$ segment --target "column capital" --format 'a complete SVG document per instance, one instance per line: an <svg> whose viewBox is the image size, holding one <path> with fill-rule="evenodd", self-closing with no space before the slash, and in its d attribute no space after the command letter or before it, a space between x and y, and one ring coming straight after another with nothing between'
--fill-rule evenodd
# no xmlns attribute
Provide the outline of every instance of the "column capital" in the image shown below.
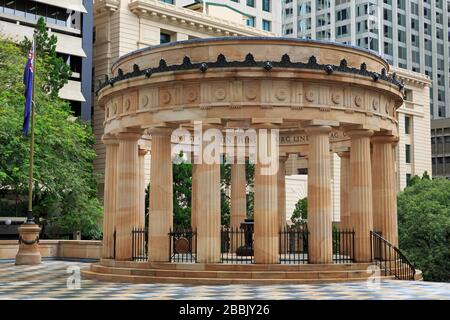
<svg viewBox="0 0 450 320"><path fill-rule="evenodd" d="M387 134L376 134L372 137L371 141L372 143L389 144L397 144L399 140L399 137L393 135Z"/></svg>
<svg viewBox="0 0 450 320"><path fill-rule="evenodd" d="M332 128L331 126L323 125L313 125L305 127L305 132L309 135L323 135L328 134L331 132Z"/></svg>
<svg viewBox="0 0 450 320"><path fill-rule="evenodd" d="M140 139L142 135L142 133L138 132L119 132L121 133L117 133L116 136L118 140L128 140L132 141L136 140L136 141Z"/></svg>
<svg viewBox="0 0 450 320"><path fill-rule="evenodd" d="M350 158L350 151L340 151L336 153L338 154L337 155L341 158Z"/></svg>
<svg viewBox="0 0 450 320"><path fill-rule="evenodd" d="M111 134L104 134L101 139L103 143L103 144L108 145L118 145L119 143L119 142L116 136Z"/></svg>
<svg viewBox="0 0 450 320"><path fill-rule="evenodd" d="M281 118L252 118L251 123L252 128L257 129L276 129L280 127L283 123L283 119Z"/></svg>
<svg viewBox="0 0 450 320"><path fill-rule="evenodd" d="M149 128L147 132L152 136L171 136L174 130L175 130L174 128L166 127L156 127L154 128Z"/></svg>
<svg viewBox="0 0 450 320"><path fill-rule="evenodd" d="M371 137L374 133L374 131L373 130L365 129L351 129L345 132L351 138L356 138Z"/></svg>
<svg viewBox="0 0 450 320"><path fill-rule="evenodd" d="M149 150L141 148L138 149L139 156L145 156L149 151Z"/></svg>
<svg viewBox="0 0 450 320"><path fill-rule="evenodd" d="M205 130L212 129L216 129L221 131L226 128L225 127L223 124L219 123L202 123L202 129Z"/></svg>

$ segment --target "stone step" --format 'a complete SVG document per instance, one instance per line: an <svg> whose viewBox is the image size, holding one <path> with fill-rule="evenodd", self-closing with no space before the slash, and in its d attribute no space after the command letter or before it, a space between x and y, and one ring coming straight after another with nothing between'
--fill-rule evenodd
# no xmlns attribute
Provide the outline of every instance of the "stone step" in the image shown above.
<svg viewBox="0 0 450 320"><path fill-rule="evenodd" d="M316 284L327 283L350 282L365 281L365 278L337 278L315 279L258 279L215 278L189 278L179 277L157 276L124 275L115 274L99 273L88 270L83 270L82 273L83 278L88 279L111 282L136 283L168 283L185 284L218 285L243 284L273 285L280 284ZM381 279L393 279L393 277L381 277Z"/></svg>
<svg viewBox="0 0 450 320"><path fill-rule="evenodd" d="M275 264L269 265L247 264L224 264L220 263L214 264L190 263L171 263L167 262L157 263L122 261L108 260L102 259L100 264L104 266L121 268L144 269L184 270L211 271L331 271L354 270L365 270L372 264L368 263L329 264Z"/></svg>
<svg viewBox="0 0 450 320"><path fill-rule="evenodd" d="M199 278L246 279L319 279L340 278L344 279L349 278L360 278L365 279L372 275L365 270L353 270L353 269L334 271L320 271L316 270L312 271L239 271L217 270L213 271L207 270L200 271L192 270L177 270L151 269L139 269L127 268L107 267L97 264L91 265L91 271L96 273L107 274L138 276L161 277Z"/></svg>

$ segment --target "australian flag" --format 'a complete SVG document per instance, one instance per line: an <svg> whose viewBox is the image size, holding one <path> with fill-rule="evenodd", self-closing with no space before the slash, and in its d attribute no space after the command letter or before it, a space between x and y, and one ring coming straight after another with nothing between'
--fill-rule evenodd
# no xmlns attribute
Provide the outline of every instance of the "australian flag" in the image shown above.
<svg viewBox="0 0 450 320"><path fill-rule="evenodd" d="M23 129L25 138L28 134L30 126L30 122L32 109L34 73L35 53L35 43L33 40L32 46L29 52L27 63L25 67L24 73L24 77L23 81L25 86L25 103L24 118Z"/></svg>

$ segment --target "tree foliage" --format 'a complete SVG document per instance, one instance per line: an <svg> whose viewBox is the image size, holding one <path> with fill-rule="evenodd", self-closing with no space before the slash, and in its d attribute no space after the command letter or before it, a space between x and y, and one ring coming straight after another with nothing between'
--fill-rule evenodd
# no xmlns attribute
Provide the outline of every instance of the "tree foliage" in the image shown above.
<svg viewBox="0 0 450 320"><path fill-rule="evenodd" d="M423 271L424 280L435 281L450 281L450 180L436 179L431 180L427 173L423 178L415 177L412 179L410 184L398 197L399 240L400 248L417 268Z"/></svg>
<svg viewBox="0 0 450 320"><path fill-rule="evenodd" d="M307 198L305 197L306 198L299 199L295 206L294 212L293 213L291 217L291 221L293 225L298 226L303 224L306 223L307 219L307 209L308 207L307 202Z"/></svg>
<svg viewBox="0 0 450 320"><path fill-rule="evenodd" d="M173 164L173 210L174 226L181 227L189 227L191 224L192 196L192 164L183 162L179 164Z"/></svg>
<svg viewBox="0 0 450 320"><path fill-rule="evenodd" d="M82 122L73 117L68 103L56 97L57 89L65 82L64 75L56 71L61 69L59 62L55 64L54 39L42 36L38 42L37 60L36 87L35 99L36 105L34 188L34 215L49 220L55 234L68 234L80 229L84 237L97 238L101 236L101 207L97 198L97 185L93 173L93 161L95 154L93 147L94 139L90 125ZM23 137L24 89L22 76L29 49L4 39L0 39L0 190L18 195L26 195L28 190L29 148L29 140ZM41 89L45 87L52 87L52 94L48 94Z"/></svg>
<svg viewBox="0 0 450 320"><path fill-rule="evenodd" d="M57 38L55 35L49 35L47 27L44 18L40 17L37 22L35 35L36 43L36 52L41 58L38 65L37 72L46 75L46 76L42 89L53 97L57 97L60 89L67 83L71 73L70 66L60 57L58 57L56 52ZM28 51L32 44L32 39L25 37L25 40L20 43L20 45L25 53Z"/></svg>

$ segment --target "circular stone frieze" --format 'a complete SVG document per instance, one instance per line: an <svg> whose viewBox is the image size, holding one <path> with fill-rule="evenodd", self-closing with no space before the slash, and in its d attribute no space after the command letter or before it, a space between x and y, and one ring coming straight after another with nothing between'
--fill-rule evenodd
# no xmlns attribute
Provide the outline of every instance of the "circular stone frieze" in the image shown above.
<svg viewBox="0 0 450 320"><path fill-rule="evenodd" d="M379 104L378 100L374 99L372 105L372 106L375 111L378 110L379 106Z"/></svg>
<svg viewBox="0 0 450 320"><path fill-rule="evenodd" d="M188 89L187 98L188 102L195 102L198 96L198 94L196 90L194 89L190 89L189 91Z"/></svg>
<svg viewBox="0 0 450 320"><path fill-rule="evenodd" d="M165 91L164 91L161 96L162 102L163 104L167 104L170 103L171 99L171 96L169 92Z"/></svg>
<svg viewBox="0 0 450 320"><path fill-rule="evenodd" d="M275 93L277 99L281 101L285 101L288 97L288 91L284 88L280 88L276 91L276 95Z"/></svg>
<svg viewBox="0 0 450 320"><path fill-rule="evenodd" d="M333 92L331 97L333 102L333 103L338 104L342 103L341 102L341 94L338 92Z"/></svg>
<svg viewBox="0 0 450 320"><path fill-rule="evenodd" d="M255 100L257 96L257 89L254 87L249 87L251 88L247 88L245 92L245 97L249 100Z"/></svg>
<svg viewBox="0 0 450 320"><path fill-rule="evenodd" d="M175 253L184 254L184 253L188 253L190 249L190 244L188 239L184 237L180 237L182 238L176 239L174 245Z"/></svg>
<svg viewBox="0 0 450 320"><path fill-rule="evenodd" d="M130 100L126 100L124 106L125 106L125 110L128 111L130 110L131 104Z"/></svg>
<svg viewBox="0 0 450 320"><path fill-rule="evenodd" d="M149 97L147 95L143 95L145 96L142 96L141 101L141 108L144 108L148 106L149 101Z"/></svg>
<svg viewBox="0 0 450 320"><path fill-rule="evenodd" d="M216 89L215 94L214 93L216 100L217 100L221 101L225 99L226 95L226 93L225 89L221 88L217 88L219 89Z"/></svg>
<svg viewBox="0 0 450 320"><path fill-rule="evenodd" d="M382 74L380 70L389 68L387 62L376 55L350 47L320 42L258 37L230 37L215 39L198 39L155 48L144 49L128 54L126 59L119 59L112 67L113 78L105 78L105 83L97 93L100 105L110 107L105 112L104 135L157 127L164 125L171 128L180 126L191 130L190 126L194 121L219 122L224 125L220 130L225 131L228 126L244 130L275 125L283 134L292 138L292 145L308 145L309 141L301 128L306 124L332 120L336 121L337 131L368 124L376 131L398 132L398 123L393 116L404 101L399 81L386 73ZM283 142L281 152L294 152L293 146L285 146ZM272 71L266 68L266 61L273 66ZM347 141L348 137L339 137L338 142ZM191 236L185 236L189 241L192 250ZM270 46L270 56L266 53Z"/></svg>
<svg viewBox="0 0 450 320"><path fill-rule="evenodd" d="M305 96L306 100L310 102L313 102L315 99L315 92L312 90L307 90Z"/></svg>
<svg viewBox="0 0 450 320"><path fill-rule="evenodd" d="M363 102L363 100L361 96L357 96L354 98L355 104L357 107L361 107Z"/></svg>

